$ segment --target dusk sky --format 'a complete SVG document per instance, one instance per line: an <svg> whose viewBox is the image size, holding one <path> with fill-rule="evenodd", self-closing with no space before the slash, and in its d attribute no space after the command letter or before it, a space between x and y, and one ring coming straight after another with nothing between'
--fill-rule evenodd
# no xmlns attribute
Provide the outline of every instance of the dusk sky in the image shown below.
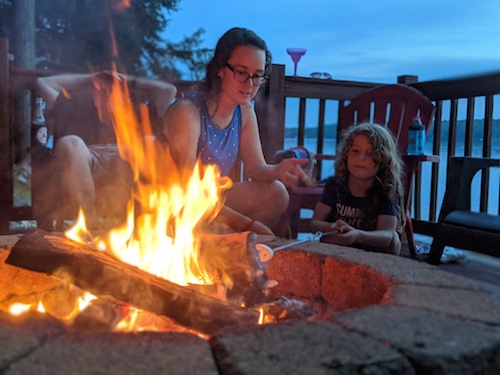
<svg viewBox="0 0 500 375"><path fill-rule="evenodd" d="M173 43L202 27L206 30L204 47L213 48L221 35L231 27L238 26L252 29L264 39L273 55L273 63L286 64L286 74L293 75L293 64L286 52L287 47L299 47L308 49L298 65L298 75L307 76L313 71L328 72L336 79L356 80L383 83L394 83L398 75L409 74L418 75L420 81L461 76L500 70L500 0L375 0L255 0L251 1L197 0L181 0L179 11L167 16L171 19L164 36ZM191 78L186 74L185 79Z"/></svg>

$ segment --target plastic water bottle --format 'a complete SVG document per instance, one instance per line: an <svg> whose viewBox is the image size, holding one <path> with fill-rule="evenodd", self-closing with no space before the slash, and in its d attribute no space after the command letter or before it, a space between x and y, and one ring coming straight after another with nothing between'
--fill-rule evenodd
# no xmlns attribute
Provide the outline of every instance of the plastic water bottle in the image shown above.
<svg viewBox="0 0 500 375"><path fill-rule="evenodd" d="M408 138L408 146L407 155L424 155L425 139L425 127L422 123L420 117L415 117L410 128Z"/></svg>

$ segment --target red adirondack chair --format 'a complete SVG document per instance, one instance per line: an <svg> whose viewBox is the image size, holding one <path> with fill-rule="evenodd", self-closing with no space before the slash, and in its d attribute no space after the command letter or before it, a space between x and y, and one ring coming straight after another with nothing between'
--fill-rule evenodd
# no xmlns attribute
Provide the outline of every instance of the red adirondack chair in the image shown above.
<svg viewBox="0 0 500 375"><path fill-rule="evenodd" d="M378 123L388 128L396 138L399 152L403 158L406 172L405 191L406 211L407 221L405 229L410 251L414 256L416 252L413 236L413 228L410 215L413 179L420 163L424 161L438 162L440 158L436 155L406 155L408 143L408 133L414 117L419 116L427 130L427 132L435 114L435 108L431 101L419 91L409 86L401 84L379 86L364 93L355 98L346 106L339 108L339 133L347 127L365 122ZM298 187L290 190L290 202L288 210L291 238L296 238L298 231L308 231L309 219L300 219L300 209L304 208L313 210L323 191L322 187ZM317 160L334 159L333 155L317 155Z"/></svg>

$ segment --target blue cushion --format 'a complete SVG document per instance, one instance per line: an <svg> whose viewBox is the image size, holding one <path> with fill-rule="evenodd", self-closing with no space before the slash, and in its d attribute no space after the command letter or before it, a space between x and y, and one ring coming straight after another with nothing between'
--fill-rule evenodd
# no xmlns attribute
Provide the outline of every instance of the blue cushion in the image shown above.
<svg viewBox="0 0 500 375"><path fill-rule="evenodd" d="M443 222L448 224L460 226L500 234L500 216L496 215L493 215L481 212L459 211L452 211L444 218Z"/></svg>

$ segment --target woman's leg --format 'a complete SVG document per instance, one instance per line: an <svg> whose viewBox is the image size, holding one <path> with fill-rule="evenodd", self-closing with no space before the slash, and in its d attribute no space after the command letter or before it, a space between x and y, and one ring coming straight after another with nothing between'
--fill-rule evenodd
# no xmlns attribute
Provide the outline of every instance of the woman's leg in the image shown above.
<svg viewBox="0 0 500 375"><path fill-rule="evenodd" d="M276 235L282 235L283 229L278 226L283 226L282 221L286 214L289 201L289 195L285 186L279 181L266 182L258 181L247 181L235 183L231 189L226 192L226 204L231 208L253 219L261 222L270 227Z"/></svg>

